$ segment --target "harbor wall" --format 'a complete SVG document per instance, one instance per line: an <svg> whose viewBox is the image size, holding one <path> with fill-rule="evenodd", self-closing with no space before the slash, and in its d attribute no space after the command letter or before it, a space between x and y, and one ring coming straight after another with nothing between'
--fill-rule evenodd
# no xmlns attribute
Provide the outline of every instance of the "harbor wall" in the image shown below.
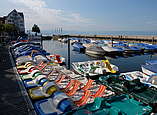
<svg viewBox="0 0 157 115"><path fill-rule="evenodd" d="M52 39L53 37L57 38L55 37L62 38L69 38L74 37L79 38L83 38L98 39L102 39L117 40L122 40L137 41L146 41L153 42L157 42L157 36L140 36L142 35L136 36L138 35L134 36L120 35L76 35L72 34L74 35L53 35Z"/></svg>

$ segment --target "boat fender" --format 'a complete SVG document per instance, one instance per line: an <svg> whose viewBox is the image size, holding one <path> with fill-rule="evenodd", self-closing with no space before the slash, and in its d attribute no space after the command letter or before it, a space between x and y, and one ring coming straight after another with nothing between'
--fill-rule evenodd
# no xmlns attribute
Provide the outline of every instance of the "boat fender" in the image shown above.
<svg viewBox="0 0 157 115"><path fill-rule="evenodd" d="M56 108L57 109L58 109L63 112L64 112L68 111L72 109L72 105L73 105L71 100L70 102L70 98L64 93L57 91L59 92L56 92L54 93L52 99L53 97L53 103Z"/></svg>

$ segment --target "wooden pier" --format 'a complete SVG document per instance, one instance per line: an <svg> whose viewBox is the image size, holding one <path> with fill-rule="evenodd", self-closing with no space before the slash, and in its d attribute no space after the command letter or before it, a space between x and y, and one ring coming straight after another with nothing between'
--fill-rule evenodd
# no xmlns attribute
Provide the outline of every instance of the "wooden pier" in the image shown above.
<svg viewBox="0 0 157 115"><path fill-rule="evenodd" d="M74 35L70 34L72 35L53 35L53 37L66 38L76 37L77 38L84 38L97 39L101 39L116 40L122 40L137 41L146 41L153 42L157 42L157 36L139 36L141 35L134 36L120 35L78 35L72 34Z"/></svg>

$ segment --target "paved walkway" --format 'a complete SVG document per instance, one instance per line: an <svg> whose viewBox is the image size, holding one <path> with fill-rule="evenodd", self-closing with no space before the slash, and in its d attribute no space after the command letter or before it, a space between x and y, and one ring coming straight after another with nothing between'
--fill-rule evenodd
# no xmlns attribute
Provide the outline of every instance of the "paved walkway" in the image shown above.
<svg viewBox="0 0 157 115"><path fill-rule="evenodd" d="M11 61L9 57L9 53L6 47L2 46L0 46L0 115L33 115L33 111L30 106L30 105L26 103L28 102L26 98L25 97L27 96L23 96L21 93L21 91L18 82L16 78L16 74L14 72Z"/></svg>

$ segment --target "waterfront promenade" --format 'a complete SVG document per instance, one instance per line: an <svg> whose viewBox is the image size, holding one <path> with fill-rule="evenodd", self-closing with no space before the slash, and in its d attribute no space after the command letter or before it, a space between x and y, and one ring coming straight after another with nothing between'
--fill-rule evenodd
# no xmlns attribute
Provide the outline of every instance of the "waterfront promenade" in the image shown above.
<svg viewBox="0 0 157 115"><path fill-rule="evenodd" d="M7 48L8 47L0 46L0 115L34 115L33 110L28 102L27 97L26 99L27 95L24 93L22 93L21 89L18 82L20 81L18 80L15 72L12 65L12 60L10 58L9 52Z"/></svg>

